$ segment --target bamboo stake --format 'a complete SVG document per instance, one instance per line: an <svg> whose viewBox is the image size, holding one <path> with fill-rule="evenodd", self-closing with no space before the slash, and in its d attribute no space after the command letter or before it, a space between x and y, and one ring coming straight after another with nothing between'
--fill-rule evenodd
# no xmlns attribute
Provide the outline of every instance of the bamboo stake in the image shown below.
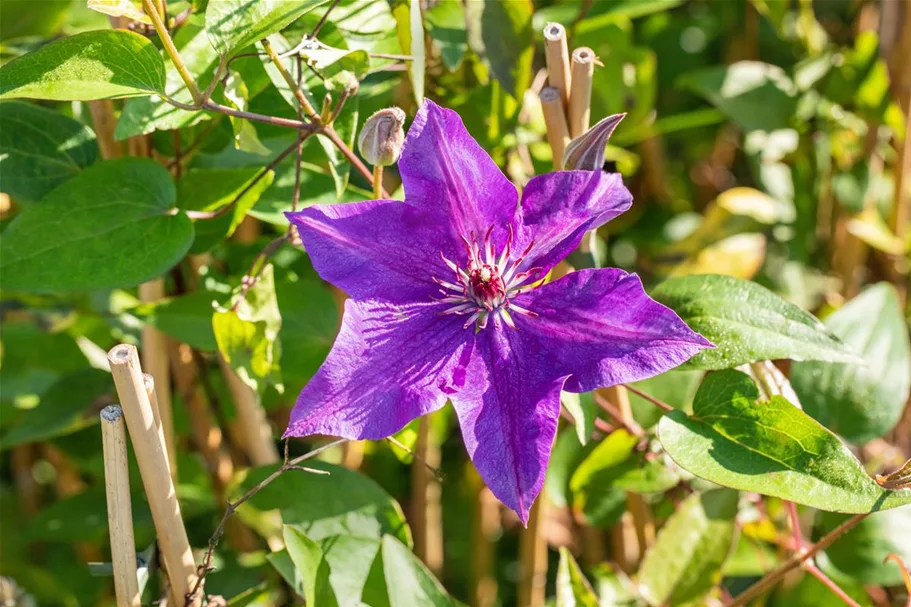
<svg viewBox="0 0 911 607"><path fill-rule="evenodd" d="M142 329L141 338L141 363L144 370L153 378L154 397L153 404L157 401L155 410L158 418L168 458L170 472L176 483L177 475L177 453L173 417L173 405L171 395L171 380L166 335L150 324L145 324ZM159 278L139 285L139 294L141 302L155 302L165 297L165 279Z"/></svg>
<svg viewBox="0 0 911 607"><path fill-rule="evenodd" d="M433 436L429 417L425 416L420 421L411 469L412 475L412 511L414 543L414 552L437 577L441 576L444 559L443 548L441 490L440 484L431 470L440 467L440 449Z"/></svg>
<svg viewBox="0 0 911 607"><path fill-rule="evenodd" d="M545 42L545 51L549 86L558 90L562 102L565 108L569 103L571 82L570 60L565 29L563 25L555 22L550 22L545 27L543 31Z"/></svg>
<svg viewBox="0 0 911 607"><path fill-rule="evenodd" d="M151 406L157 429L158 438L166 455L170 474L176 487L177 482L175 469L176 467L176 452L172 454L169 449L163 427L163 421L161 415L155 381L152 375L148 373L143 373L143 381Z"/></svg>
<svg viewBox="0 0 911 607"><path fill-rule="evenodd" d="M500 530L500 516L499 503L494 495L484 484L478 473L473 468L468 471L475 494L475 510L472 527L472 592L470 602L471 607L493 607L497 600L497 580L494 567L495 552L494 541Z"/></svg>
<svg viewBox="0 0 911 607"><path fill-rule="evenodd" d="M244 449L250 461L253 466L263 466L277 463L281 460L273 438L272 430L257 393L240 379L231 367L219 355L219 362L232 395L236 411Z"/></svg>
<svg viewBox="0 0 911 607"><path fill-rule="evenodd" d="M615 558L627 573L633 571L647 548L654 542L655 534L654 524L649 510L641 495L627 492L627 510L617 527L613 531L612 536L615 552ZM618 408L621 419L616 420L626 426L635 427L636 423L633 418L627 389L621 385L617 385L597 391Z"/></svg>
<svg viewBox="0 0 911 607"><path fill-rule="evenodd" d="M225 504L227 497L227 488L234 475L234 463L224 445L222 428L216 423L203 389L197 382L197 373L204 370L197 370L193 357L192 350L188 345L169 340L174 372L175 384L179 393L184 399L194 442L204 459L211 479L216 506L220 508ZM259 542L253 533L237 519L232 518L227 524L225 532L229 543L236 549L242 552L249 552L259 548Z"/></svg>
<svg viewBox="0 0 911 607"><path fill-rule="evenodd" d="M564 109L564 105L561 100L559 91L552 87L544 87L539 96L547 129L547 135L553 157L553 165L556 170L561 170L563 166L563 156L566 146L570 140Z"/></svg>
<svg viewBox="0 0 911 607"><path fill-rule="evenodd" d="M162 558L169 576L174 605L183 605L185 597L195 585L197 578L195 563L181 515L180 507L168 465L167 455L163 449L158 435L153 412L143 381L137 350L134 346L122 344L111 349L107 354L118 395L120 399L155 526ZM188 604L194 607L200 606L199 595L192 597Z"/></svg>
<svg viewBox="0 0 911 607"><path fill-rule="evenodd" d="M91 114L102 158L111 159L123 156L123 148L122 143L114 138L114 133L117 121L114 113L113 102L109 99L86 102Z"/></svg>
<svg viewBox="0 0 911 607"><path fill-rule="evenodd" d="M121 406L112 405L104 408L100 413L102 432L105 483L106 489L107 509L116 598L118 606L138 607L140 603L140 595L137 576L137 566L133 526L127 453L126 430Z"/></svg>
<svg viewBox="0 0 911 607"><path fill-rule="evenodd" d="M530 511L527 528L521 532L519 540L520 562L520 578L517 596L519 605L526 607L540 607L544 605L547 573L547 543L543 533L544 525L547 515L547 500L543 488Z"/></svg>
<svg viewBox="0 0 911 607"><path fill-rule="evenodd" d="M587 131L590 125L590 110L593 76L596 57L592 49L585 47L581 47L574 50L572 54L571 71L571 87L569 101L569 125L571 138L575 138Z"/></svg>

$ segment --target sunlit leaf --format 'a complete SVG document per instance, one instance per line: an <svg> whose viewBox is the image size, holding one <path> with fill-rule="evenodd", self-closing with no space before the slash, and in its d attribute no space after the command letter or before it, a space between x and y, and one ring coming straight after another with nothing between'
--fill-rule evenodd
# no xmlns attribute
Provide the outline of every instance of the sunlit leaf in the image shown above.
<svg viewBox="0 0 911 607"><path fill-rule="evenodd" d="M708 375L696 395L691 417L679 410L667 413L659 423L658 432L663 447L678 465L695 475L721 485L778 497L826 511L855 513L875 511L911 504L911 490L889 491L882 488L866 473L861 464L835 435L780 396L758 404L759 390L748 376L737 371L727 370Z"/></svg>
<svg viewBox="0 0 911 607"><path fill-rule="evenodd" d="M0 98L28 98L54 100L86 100L127 97L163 92L165 88L165 66L161 55L153 43L143 36L126 30L87 32L58 40L0 66Z"/></svg>

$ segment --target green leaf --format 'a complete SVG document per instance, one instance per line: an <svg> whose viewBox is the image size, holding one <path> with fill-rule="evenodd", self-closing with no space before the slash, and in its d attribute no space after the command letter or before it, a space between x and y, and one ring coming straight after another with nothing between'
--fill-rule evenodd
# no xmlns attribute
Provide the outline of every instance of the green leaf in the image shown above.
<svg viewBox="0 0 911 607"><path fill-rule="evenodd" d="M88 8L112 17L124 17L130 20L150 25L152 24L152 19L144 12L142 0L87 0L86 5Z"/></svg>
<svg viewBox="0 0 911 607"><path fill-rule="evenodd" d="M600 442L579 466L571 478L570 487L573 492L578 492L582 490L588 485L594 483L599 473L614 468L627 461L631 456L638 441L637 437L630 435L626 430L620 429L613 432ZM597 484L605 484L603 478L599 478Z"/></svg>
<svg viewBox="0 0 911 607"><path fill-rule="evenodd" d="M776 595L775 605L779 605L783 607L797 606L804 607L843 607L846 603L832 592L830 588L809 573L805 573L798 583L785 588ZM856 604L862 607L873 607L873 603L863 586L853 583L848 580L838 580L836 583L843 592L854 600Z"/></svg>
<svg viewBox="0 0 911 607"><path fill-rule="evenodd" d="M379 538L384 534L391 534L410 545L411 534L399 504L371 479L359 473L340 466L318 461L307 461L306 466L330 473L316 474L299 471L291 471L282 475L251 498L238 512L243 516L248 509L263 510L281 509L284 523L297 525L314 541L337 535L348 535ZM241 484L238 494L251 488L275 471L275 465L254 469Z"/></svg>
<svg viewBox="0 0 911 607"><path fill-rule="evenodd" d="M859 462L835 435L783 398L777 396L758 405L759 389L748 376L737 371L725 370L707 376L695 397L692 417L678 410L667 413L658 425L658 435L666 451L678 465L695 475L721 485L777 497L827 511L858 513L889 509L911 503L911 490L892 491L883 489L869 477Z"/></svg>
<svg viewBox="0 0 911 607"><path fill-rule="evenodd" d="M410 0L409 10L410 44L409 52L412 59L409 66L409 73L416 102L419 106L423 101L424 97L425 63L425 38L420 0Z"/></svg>
<svg viewBox="0 0 911 607"><path fill-rule="evenodd" d="M737 492L722 489L689 496L680 506L658 533L655 544L647 551L639 572L639 589L642 596L649 604L655 607L666 604L681 605L701 597L721 580L721 568L731 549L734 538L738 498Z"/></svg>
<svg viewBox="0 0 911 607"><path fill-rule="evenodd" d="M329 580L340 606L360 606L371 570L379 554L381 543L379 539L342 535L325 538L319 543L330 569Z"/></svg>
<svg viewBox="0 0 911 607"><path fill-rule="evenodd" d="M648 379L631 383L637 389L677 409L690 410L694 394L703 375L701 371L672 370ZM650 402L629 390L628 395L635 420L644 428L650 428L658 423L663 411Z"/></svg>
<svg viewBox="0 0 911 607"><path fill-rule="evenodd" d="M911 387L911 346L897 291L888 283L880 283L869 288L826 319L826 327L863 356L864 363L839 364L814 362L796 363L791 367L791 382L806 412L828 428L854 443L863 443L888 433L899 420L905 407Z"/></svg>
<svg viewBox="0 0 911 607"><path fill-rule="evenodd" d="M164 299L156 302L143 303L129 310L129 313L154 326L164 333L187 344L196 349L212 352L218 349L212 325L212 317L219 294L202 290L178 297Z"/></svg>
<svg viewBox="0 0 911 607"><path fill-rule="evenodd" d="M237 199L232 210L217 218L197 220L195 224L196 237L189 253L198 254L206 252L231 235L263 193L272 183L274 175L271 171L264 176L257 179L262 170L257 167L229 169L194 169L185 174L177 183L177 207L185 210L208 211L217 211Z"/></svg>
<svg viewBox="0 0 911 607"><path fill-rule="evenodd" d="M465 5L469 46L488 63L493 75L513 98L520 99L530 84L531 64L534 53L532 22L533 7L530 0L517 0L509 2L502 2L498 0L475 0Z"/></svg>
<svg viewBox="0 0 911 607"><path fill-rule="evenodd" d="M96 161L98 157L98 146L93 132L86 126L57 112L29 103L11 101L0 103L0 179L3 191L20 202L34 202Z"/></svg>
<svg viewBox="0 0 911 607"><path fill-rule="evenodd" d="M687 324L714 344L717 348L702 351L685 363L685 368L710 369L732 368L745 363L773 359L818 360L833 362L857 362L858 356L837 338L829 333L816 318L756 283L721 275L693 275L672 278L661 283L650 293L656 300L676 311Z"/></svg>
<svg viewBox="0 0 911 607"><path fill-rule="evenodd" d="M54 100L87 100L128 97L163 92L165 87L165 69L163 59L154 44L142 35L125 30L102 30L82 33L56 41L15 59L0 67L0 98L28 98Z"/></svg>
<svg viewBox="0 0 911 607"><path fill-rule="evenodd" d="M13 422L11 429L0 437L0 449L5 450L20 444L44 441L57 436L71 433L97 423L98 403L110 404L111 380L110 374L99 369L87 368L64 376L52 385L41 397L37 406L26 410Z"/></svg>
<svg viewBox="0 0 911 607"><path fill-rule="evenodd" d="M772 131L788 127L797 107L797 91L794 84L782 68L774 65L753 61L741 61L731 65L714 67L687 74L680 79L680 84L702 96L728 115L730 119L747 130L757 130Z"/></svg>
<svg viewBox="0 0 911 607"><path fill-rule="evenodd" d="M65 21L71 5L71 0L47 0L37 3L32 0L4 0L0 5L0 39L5 43L12 39L22 37L35 37L46 38L54 35Z"/></svg>
<svg viewBox="0 0 911 607"><path fill-rule="evenodd" d="M172 208L175 198L174 184L165 168L151 159L123 158L93 165L51 192L38 203L27 208L9 224L0 240L0 271L5 288L36 292L114 288L134 286L160 275L179 262L193 242L193 225L185 214Z"/></svg>
<svg viewBox="0 0 911 607"><path fill-rule="evenodd" d="M166 103L162 98L155 96L128 100L125 104L115 130L115 137L120 140L161 130L173 130L190 127L200 122L211 118L211 114L200 111L188 111ZM176 37L175 42L188 70L194 75L200 88L204 88L211 82L218 60L218 55L209 42L205 30L198 29L193 36L194 26L189 25ZM169 69L167 74L163 89L170 98L182 103L189 104L195 103L180 74L174 69Z"/></svg>
<svg viewBox="0 0 911 607"><path fill-rule="evenodd" d="M266 382L274 384L281 392L282 388L279 377L279 362L281 351L278 335L281 325L281 316L276 300L273 267L270 263L262 269L255 285L243 294L243 298L233 304L231 308L217 310L212 317L212 325L218 349L225 361L235 370L242 381L255 390L263 392Z"/></svg>
<svg viewBox="0 0 911 607"><path fill-rule="evenodd" d="M563 508L569 505L572 501L570 486L571 477L578 465L594 446L590 443L586 446L581 445L572 429L564 428L558 432L551 455L544 483L549 501L558 508Z"/></svg>
<svg viewBox="0 0 911 607"><path fill-rule="evenodd" d="M597 416L597 407L591 393L581 393L561 392L560 402L573 418L576 433L579 441L583 446L587 444L591 436L594 429L594 421Z"/></svg>
<svg viewBox="0 0 911 607"><path fill-rule="evenodd" d="M461 63L467 50L467 39L465 10L460 0L442 0L426 11L425 16L428 34L440 50L441 57L446 68L450 71L456 70Z"/></svg>
<svg viewBox="0 0 911 607"><path fill-rule="evenodd" d="M328 607L337 607L338 603L329 581L329 566L320 547L296 526L284 525L283 530L283 537L288 554L301 578L305 599L308 605L324 605Z"/></svg>
<svg viewBox="0 0 911 607"><path fill-rule="evenodd" d="M433 576L423 563L398 539L391 535L384 535L382 539L381 554L390 607L411 607L415 605L442 607L453 607L453 602L439 582Z"/></svg>
<svg viewBox="0 0 911 607"><path fill-rule="evenodd" d="M206 12L206 30L213 46L222 55L226 55L254 43L282 30L302 15L329 1L327 0L216 0L209 2Z"/></svg>
<svg viewBox="0 0 911 607"><path fill-rule="evenodd" d="M599 607L599 600L569 550L564 547L559 547L559 562L556 577L556 607Z"/></svg>
<svg viewBox="0 0 911 607"><path fill-rule="evenodd" d="M902 585L903 580L900 569L893 564L883 563L889 553L897 554L905 563L911 562L911 543L906 540L911 537L911 507L906 506L868 516L824 552L825 561L820 557L820 566L834 567L841 576L846 576L861 584L874 584L886 586ZM846 515L824 512L817 514L814 538L818 538L833 530L847 519Z"/></svg>
<svg viewBox="0 0 911 607"><path fill-rule="evenodd" d="M282 342L281 364L284 376L303 386L315 373L326 357L334 341L338 320L338 312L332 295L321 281L303 278L295 282L283 281L276 284L277 303L283 319L283 323L280 335Z"/></svg>

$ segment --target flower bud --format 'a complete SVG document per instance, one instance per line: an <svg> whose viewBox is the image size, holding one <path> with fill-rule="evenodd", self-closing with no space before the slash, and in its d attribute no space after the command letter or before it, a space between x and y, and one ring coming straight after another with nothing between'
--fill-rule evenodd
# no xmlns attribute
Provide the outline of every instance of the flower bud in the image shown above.
<svg viewBox="0 0 911 607"><path fill-rule="evenodd" d="M394 106L376 112L365 122L358 140L358 149L368 163L378 166L388 166L394 164L398 159L403 146L405 112L399 108Z"/></svg>
<svg viewBox="0 0 911 607"><path fill-rule="evenodd" d="M605 160L605 148L614 130L626 114L622 113L609 116L600 121L584 133L571 141L565 149L563 156L564 170L601 170Z"/></svg>

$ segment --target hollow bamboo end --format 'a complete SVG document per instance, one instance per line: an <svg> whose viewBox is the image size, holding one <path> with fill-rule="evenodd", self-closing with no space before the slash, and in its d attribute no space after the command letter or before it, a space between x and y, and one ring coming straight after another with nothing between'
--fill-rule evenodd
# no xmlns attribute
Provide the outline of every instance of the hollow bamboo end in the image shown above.
<svg viewBox="0 0 911 607"><path fill-rule="evenodd" d="M546 40L551 42L563 40L566 36L566 32L564 27L562 24L555 22L550 22L544 27L543 34Z"/></svg>
<svg viewBox="0 0 911 607"><path fill-rule="evenodd" d="M123 418L123 409L118 405L110 405L103 408L100 413L102 421L110 423L115 423Z"/></svg>
<svg viewBox="0 0 911 607"><path fill-rule="evenodd" d="M574 50L572 54L572 59L573 63L584 64L582 65L594 64L596 56L592 49L587 47L581 47Z"/></svg>
<svg viewBox="0 0 911 607"><path fill-rule="evenodd" d="M108 360L113 365L122 365L128 363L134 356L139 356L135 346L128 344L119 344L111 349L108 353Z"/></svg>

